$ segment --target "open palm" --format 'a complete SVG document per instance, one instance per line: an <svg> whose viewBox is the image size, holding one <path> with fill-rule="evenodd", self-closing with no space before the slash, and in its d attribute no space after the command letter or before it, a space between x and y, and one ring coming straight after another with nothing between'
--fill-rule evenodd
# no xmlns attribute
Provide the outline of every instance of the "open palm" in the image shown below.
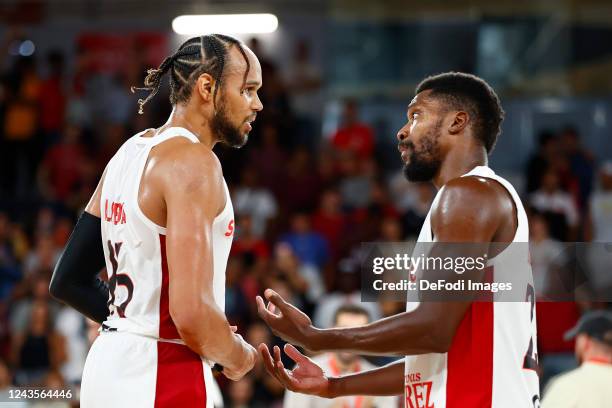
<svg viewBox="0 0 612 408"><path fill-rule="evenodd" d="M269 351L267 345L261 343L259 350L262 356L267 371L272 375L286 388L292 391L302 393L326 397L329 391L329 383L328 379L321 368L310 359L301 353L292 345L286 344L284 348L285 353L297 364L292 370L285 369L281 359L281 352L278 346L274 346L274 358Z"/></svg>

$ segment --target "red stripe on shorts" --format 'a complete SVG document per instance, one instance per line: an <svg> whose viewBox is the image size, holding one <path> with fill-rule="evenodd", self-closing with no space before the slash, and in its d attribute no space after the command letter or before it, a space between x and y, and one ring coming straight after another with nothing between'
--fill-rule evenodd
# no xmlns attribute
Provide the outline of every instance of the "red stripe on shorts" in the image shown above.
<svg viewBox="0 0 612 408"><path fill-rule="evenodd" d="M157 347L158 357L155 402L154 408L197 407L206 407L206 400L207 396L204 378L203 363L200 357L186 346L179 344L157 341Z"/></svg>
<svg viewBox="0 0 612 408"><path fill-rule="evenodd" d="M162 282L160 294L159 325L159 337L165 339L179 339L180 336L170 315L169 308L169 276L166 252L166 236L159 233L161 256L161 260Z"/></svg>
<svg viewBox="0 0 612 408"><path fill-rule="evenodd" d="M490 302L473 302L467 311L456 332L450 349L448 353L447 367L446 408L490 408L492 404L493 372L493 330L494 304Z"/></svg>

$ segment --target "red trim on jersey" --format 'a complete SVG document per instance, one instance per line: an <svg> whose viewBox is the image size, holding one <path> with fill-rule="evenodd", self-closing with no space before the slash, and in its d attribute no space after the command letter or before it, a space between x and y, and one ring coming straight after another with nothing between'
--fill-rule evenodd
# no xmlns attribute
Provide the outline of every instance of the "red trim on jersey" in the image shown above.
<svg viewBox="0 0 612 408"><path fill-rule="evenodd" d="M165 235L159 234L161 255L162 284L160 294L159 325L159 337L165 339L179 339L180 336L170 315L169 308L169 276L166 252L166 239Z"/></svg>
<svg viewBox="0 0 612 408"><path fill-rule="evenodd" d="M491 407L492 403L493 373L493 328L494 306L492 302L473 302L468 309L455 334L448 356L447 367L446 408L462 408L467 407L480 408Z"/></svg>
<svg viewBox="0 0 612 408"><path fill-rule="evenodd" d="M207 395L204 377L203 363L200 357L186 346L178 344L158 341L157 346L158 357L155 401L154 408L192 407L205 407Z"/></svg>

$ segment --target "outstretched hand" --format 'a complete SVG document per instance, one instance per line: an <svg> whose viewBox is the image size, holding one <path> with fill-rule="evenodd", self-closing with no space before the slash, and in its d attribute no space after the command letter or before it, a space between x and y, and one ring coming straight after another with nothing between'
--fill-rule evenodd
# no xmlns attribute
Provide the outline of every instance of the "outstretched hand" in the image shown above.
<svg viewBox="0 0 612 408"><path fill-rule="evenodd" d="M277 293L270 289L265 289L264 296L269 301L266 307L264 300L258 295L256 299L259 316L263 319L270 328L274 334L293 344L303 347L310 350L315 350L313 337L316 333L316 329L312 325L310 318L296 307L287 302Z"/></svg>
<svg viewBox="0 0 612 408"><path fill-rule="evenodd" d="M284 351L297 365L291 370L287 370L284 366L281 360L281 352L279 346L274 346L274 356L271 355L267 345L262 343L258 348L263 360L266 370L273 376L287 389L291 391L323 397L330 398L329 381L320 367L310 359L298 351L295 347L290 344L285 344Z"/></svg>

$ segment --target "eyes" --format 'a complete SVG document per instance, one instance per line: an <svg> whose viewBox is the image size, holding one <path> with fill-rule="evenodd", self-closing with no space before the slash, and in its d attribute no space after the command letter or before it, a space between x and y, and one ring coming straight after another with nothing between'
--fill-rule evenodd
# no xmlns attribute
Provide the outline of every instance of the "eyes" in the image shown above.
<svg viewBox="0 0 612 408"><path fill-rule="evenodd" d="M256 88L254 87L246 87L248 88L244 88L241 93L244 95L248 96L252 96L255 92L256 94Z"/></svg>
<svg viewBox="0 0 612 408"><path fill-rule="evenodd" d="M420 113L421 112L416 111L412 111L414 112L408 114L408 122L409 122L413 121L419 117Z"/></svg>

